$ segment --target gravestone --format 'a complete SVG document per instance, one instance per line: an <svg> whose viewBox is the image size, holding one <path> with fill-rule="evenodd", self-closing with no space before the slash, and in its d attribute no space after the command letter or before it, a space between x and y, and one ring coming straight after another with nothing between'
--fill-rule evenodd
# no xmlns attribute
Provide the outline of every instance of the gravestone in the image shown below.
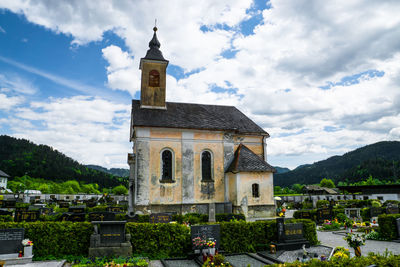
<svg viewBox="0 0 400 267"><path fill-rule="evenodd" d="M61 201L59 203L59 207L62 208L69 208L69 202Z"/></svg>
<svg viewBox="0 0 400 267"><path fill-rule="evenodd" d="M317 221L320 222L324 222L322 221L327 220L331 221L333 216L332 211L332 209L328 208L319 208L321 209L317 209Z"/></svg>
<svg viewBox="0 0 400 267"><path fill-rule="evenodd" d="M0 215L7 215L12 216L12 212L5 210L0 210Z"/></svg>
<svg viewBox="0 0 400 267"><path fill-rule="evenodd" d="M2 207L5 208L15 208L16 206L16 200L3 200Z"/></svg>
<svg viewBox="0 0 400 267"><path fill-rule="evenodd" d="M284 224L284 218L276 218L277 236L277 242L271 242L276 247L277 251L284 250L293 250L300 249L304 244L307 248L310 246L309 242L304 238L303 227L303 223L294 223Z"/></svg>
<svg viewBox="0 0 400 267"><path fill-rule="evenodd" d="M85 220L85 215L87 214L83 213L77 213L73 212L75 213L70 213L68 217L67 216L67 221L76 222L84 222Z"/></svg>
<svg viewBox="0 0 400 267"><path fill-rule="evenodd" d="M89 221L114 221L115 219L115 213L111 212L92 212L90 213L89 214Z"/></svg>
<svg viewBox="0 0 400 267"><path fill-rule="evenodd" d="M82 205L78 206L73 206L69 207L68 212L77 213L85 213L86 206L85 205Z"/></svg>
<svg viewBox="0 0 400 267"><path fill-rule="evenodd" d="M28 222L33 222L38 220L39 218L39 211L37 210L35 211L16 211L15 214L14 221L17 222L25 221Z"/></svg>
<svg viewBox="0 0 400 267"><path fill-rule="evenodd" d="M90 238L89 257L99 257L110 256L117 257L119 256L128 257L132 255L132 246L130 242L130 234L126 234L125 227L126 221L93 221L92 224L94 224L94 232Z"/></svg>
<svg viewBox="0 0 400 267"><path fill-rule="evenodd" d="M383 213L382 208L380 207L370 207L370 215L371 219L373 217L377 217L381 214Z"/></svg>
<svg viewBox="0 0 400 267"><path fill-rule="evenodd" d="M299 216L303 219L312 219L311 213L308 211L301 211L301 216Z"/></svg>
<svg viewBox="0 0 400 267"><path fill-rule="evenodd" d="M16 207L15 211L17 212L28 211L28 207Z"/></svg>
<svg viewBox="0 0 400 267"><path fill-rule="evenodd" d="M120 207L112 206L110 206L106 208L106 211L111 212L122 212L122 208Z"/></svg>
<svg viewBox="0 0 400 267"><path fill-rule="evenodd" d="M214 203L209 203L209 222L216 222L215 216L215 212L216 208L215 207L215 203L213 202Z"/></svg>
<svg viewBox="0 0 400 267"><path fill-rule="evenodd" d="M18 257L18 253L23 250L22 240L24 239L24 229L22 228L15 228L11 229L0 229L0 254L13 254L13 257Z"/></svg>
<svg viewBox="0 0 400 267"><path fill-rule="evenodd" d="M191 226L191 240L192 240L197 237L199 237L203 239L210 239L216 242L215 248L219 250L220 242L220 225L194 225L196 226Z"/></svg>
<svg viewBox="0 0 400 267"><path fill-rule="evenodd" d="M172 215L167 213L155 213L150 215L149 220L150 223L168 223L172 221Z"/></svg>
<svg viewBox="0 0 400 267"><path fill-rule="evenodd" d="M388 205L386 208L386 213L389 214L399 214L399 207L396 205Z"/></svg>

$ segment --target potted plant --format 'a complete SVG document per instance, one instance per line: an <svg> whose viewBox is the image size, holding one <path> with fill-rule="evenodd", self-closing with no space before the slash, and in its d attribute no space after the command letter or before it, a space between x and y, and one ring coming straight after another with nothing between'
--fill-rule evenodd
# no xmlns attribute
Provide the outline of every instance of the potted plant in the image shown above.
<svg viewBox="0 0 400 267"><path fill-rule="evenodd" d="M208 247L209 253L210 255L214 256L215 254L215 248L216 242L212 239L207 239L206 246Z"/></svg>
<svg viewBox="0 0 400 267"><path fill-rule="evenodd" d="M205 243L203 239L200 237L195 237L192 241L194 252L196 254L200 254L201 251L204 247L204 243Z"/></svg>
<svg viewBox="0 0 400 267"><path fill-rule="evenodd" d="M348 233L344 238L344 240L346 240L349 246L350 247L354 249L355 253L356 256L359 257L361 256L361 251L360 247L365 244L365 236L363 233L362 235L358 234Z"/></svg>
<svg viewBox="0 0 400 267"><path fill-rule="evenodd" d="M32 257L32 254L33 242L28 239L24 239L23 241L22 239L22 244L24 247L24 257Z"/></svg>

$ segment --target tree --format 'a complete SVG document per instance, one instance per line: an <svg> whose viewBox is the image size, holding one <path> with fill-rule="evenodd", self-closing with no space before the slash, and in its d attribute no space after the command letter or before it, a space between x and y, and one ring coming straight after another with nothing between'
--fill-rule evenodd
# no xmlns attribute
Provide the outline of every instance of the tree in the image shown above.
<svg viewBox="0 0 400 267"><path fill-rule="evenodd" d="M305 185L298 184L294 184L293 183L292 188L295 192L296 193L300 194L300 192L301 194L304 186Z"/></svg>
<svg viewBox="0 0 400 267"><path fill-rule="evenodd" d="M112 190L113 194L118 195L126 195L128 193L128 189L124 186L123 185L119 185L115 187Z"/></svg>
<svg viewBox="0 0 400 267"><path fill-rule="evenodd" d="M320 186L323 187L331 188L335 188L335 184L334 183L331 179L323 178L320 183Z"/></svg>

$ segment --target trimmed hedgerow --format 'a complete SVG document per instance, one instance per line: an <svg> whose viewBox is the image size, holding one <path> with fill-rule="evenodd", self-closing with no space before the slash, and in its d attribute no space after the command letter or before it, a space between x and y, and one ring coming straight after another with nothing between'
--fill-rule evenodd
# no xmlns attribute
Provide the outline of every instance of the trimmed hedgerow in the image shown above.
<svg viewBox="0 0 400 267"><path fill-rule="evenodd" d="M90 236L93 232L93 225L87 222L79 222L75 223L69 222L22 222L18 223L14 222L0 222L0 229L15 228L25 228L25 237L33 241L33 253L35 257L50 257L61 258L67 255L87 255L90 241Z"/></svg>
<svg viewBox="0 0 400 267"><path fill-rule="evenodd" d="M396 239L397 237L397 233L396 218L400 218L400 214L382 214L378 216L379 232L380 236L384 238L389 240Z"/></svg>
<svg viewBox="0 0 400 267"><path fill-rule="evenodd" d="M190 232L190 228L184 225L178 224L161 224L139 223L132 223L130 222L126 224L126 231L131 234L131 241L133 249L133 253L152 258L159 258L183 256L187 255L191 248Z"/></svg>

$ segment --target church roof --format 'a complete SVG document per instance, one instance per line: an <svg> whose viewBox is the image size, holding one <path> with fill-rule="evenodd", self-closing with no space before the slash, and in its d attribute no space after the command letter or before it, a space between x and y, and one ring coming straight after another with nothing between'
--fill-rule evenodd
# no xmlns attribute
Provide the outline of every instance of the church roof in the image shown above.
<svg viewBox="0 0 400 267"><path fill-rule="evenodd" d="M160 46L161 46L159 41L158 41L156 33L157 29L156 27L153 28L154 32L153 37L149 43L149 48L150 48L147 52L145 57L142 59L148 59L153 60L164 61L168 62L168 60L164 59L164 58L161 51L159 50Z"/></svg>
<svg viewBox="0 0 400 267"><path fill-rule="evenodd" d="M235 155L233 160L229 167L228 166L227 172L231 172L235 173L240 172L276 172L276 170L270 165L244 145L240 144L235 152Z"/></svg>
<svg viewBox="0 0 400 267"><path fill-rule="evenodd" d="M166 102L166 109L156 109L140 108L140 100L132 100L132 122L133 126L154 127L178 128L191 129L212 130L233 131L237 133L248 134L257 134L266 136L270 135L236 108L233 106L208 105L200 104Z"/></svg>
<svg viewBox="0 0 400 267"><path fill-rule="evenodd" d="M0 177L11 177L9 175L4 172L0 170Z"/></svg>

